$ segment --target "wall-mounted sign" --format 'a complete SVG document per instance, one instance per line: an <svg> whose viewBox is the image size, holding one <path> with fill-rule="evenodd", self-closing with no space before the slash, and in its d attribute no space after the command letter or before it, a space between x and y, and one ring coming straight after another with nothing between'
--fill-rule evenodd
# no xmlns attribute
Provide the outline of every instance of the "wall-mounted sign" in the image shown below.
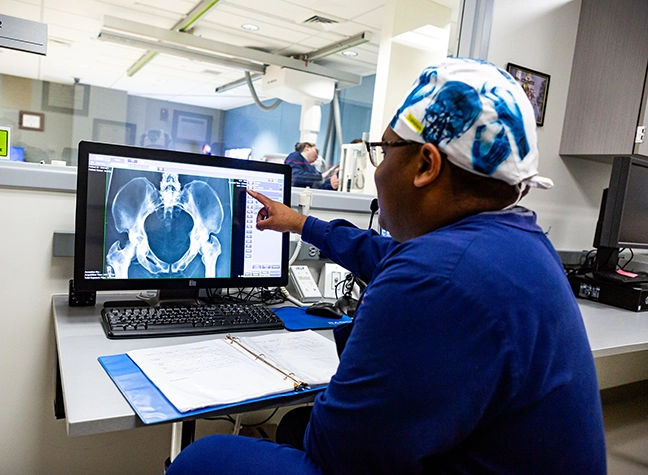
<svg viewBox="0 0 648 475"><path fill-rule="evenodd" d="M0 14L0 47L44 55L47 53L47 40L48 28L46 24Z"/></svg>
<svg viewBox="0 0 648 475"><path fill-rule="evenodd" d="M10 140L11 136L11 127L0 127L0 160L10 160L10 154L11 144Z"/></svg>

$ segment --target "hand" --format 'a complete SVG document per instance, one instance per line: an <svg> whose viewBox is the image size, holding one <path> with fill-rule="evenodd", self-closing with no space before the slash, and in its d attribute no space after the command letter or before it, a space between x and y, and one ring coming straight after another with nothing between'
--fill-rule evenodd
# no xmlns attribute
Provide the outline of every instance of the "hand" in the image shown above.
<svg viewBox="0 0 648 475"><path fill-rule="evenodd" d="M257 217L257 229L262 230L268 229L280 232L292 232L301 234L307 217L298 213L282 203L275 201L260 193L247 189L248 194L260 202L264 206L259 211Z"/></svg>
<svg viewBox="0 0 648 475"><path fill-rule="evenodd" d="M339 167L340 166L334 166L330 168L327 171L322 174L322 179L324 179L328 177L331 173L336 172Z"/></svg>
<svg viewBox="0 0 648 475"><path fill-rule="evenodd" d="M340 181L336 173L330 178L330 182L332 189L337 190L339 186L339 181Z"/></svg>

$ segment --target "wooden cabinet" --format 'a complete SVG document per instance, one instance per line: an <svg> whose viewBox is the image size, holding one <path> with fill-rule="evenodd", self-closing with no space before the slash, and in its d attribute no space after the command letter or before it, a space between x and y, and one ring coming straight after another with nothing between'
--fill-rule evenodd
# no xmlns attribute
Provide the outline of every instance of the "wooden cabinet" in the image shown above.
<svg viewBox="0 0 648 475"><path fill-rule="evenodd" d="M594 159L621 154L637 154L648 155L648 139L642 144L635 144L638 126L647 126L648 81L646 77L648 69L648 0L582 0L582 4L560 149L560 154Z"/></svg>

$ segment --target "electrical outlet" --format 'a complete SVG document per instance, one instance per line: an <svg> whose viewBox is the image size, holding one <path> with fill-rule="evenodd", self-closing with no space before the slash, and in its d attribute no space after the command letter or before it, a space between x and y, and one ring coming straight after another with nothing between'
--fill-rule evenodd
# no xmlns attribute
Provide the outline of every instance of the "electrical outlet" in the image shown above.
<svg viewBox="0 0 648 475"><path fill-rule="evenodd" d="M300 252L296 260L316 260L320 259L320 252L318 248L310 244L304 242L301 247Z"/></svg>

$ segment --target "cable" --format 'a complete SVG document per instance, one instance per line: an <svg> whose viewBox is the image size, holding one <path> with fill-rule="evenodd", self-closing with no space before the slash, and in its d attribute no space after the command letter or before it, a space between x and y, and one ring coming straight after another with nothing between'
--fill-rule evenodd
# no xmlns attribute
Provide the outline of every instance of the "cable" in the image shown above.
<svg viewBox="0 0 648 475"><path fill-rule="evenodd" d="M273 418L277 412L279 408L278 407L274 409L274 411L267 418L260 422L252 424L242 424L242 427L258 427L263 425Z"/></svg>
<svg viewBox="0 0 648 475"><path fill-rule="evenodd" d="M252 287L254 288L222 289L206 289L207 299L210 303L219 304L230 302L243 303L262 303L268 305L276 304L286 302L279 287L271 289L263 287ZM227 292L224 295L221 291Z"/></svg>
<svg viewBox="0 0 648 475"><path fill-rule="evenodd" d="M625 270L626 266L632 261L634 257L634 253L632 249L633 248L625 248L620 251L620 253L626 250L629 250L631 254L631 256L629 260L622 266L621 267L622 270Z"/></svg>
<svg viewBox="0 0 648 475"><path fill-rule="evenodd" d="M241 424L241 427L252 428L261 426L265 424L272 419L277 412L279 408L277 406L273 411L267 418L260 422L252 424ZM228 415L224 416L214 417L205 417L204 420L214 421L223 420L235 424L236 420L232 417Z"/></svg>
<svg viewBox="0 0 648 475"><path fill-rule="evenodd" d="M312 203L312 191L310 187L307 187L304 191L300 193L299 198L298 208L301 215L307 216L310 210ZM289 265L292 265L296 261L302 246L303 241L300 236L295 249L289 261Z"/></svg>
<svg viewBox="0 0 648 475"><path fill-rule="evenodd" d="M299 307L305 306L304 305L304 303L293 297L288 291L285 287L281 287L281 292L287 301L289 301L295 305Z"/></svg>
<svg viewBox="0 0 648 475"><path fill-rule="evenodd" d="M252 83L251 75L250 75L249 71L245 71L246 82L248 86L250 92L255 103L258 107L264 111L270 111L276 108L282 103L282 99L277 99L274 103L269 106L264 105L260 100Z"/></svg>
<svg viewBox="0 0 648 475"><path fill-rule="evenodd" d="M300 252L302 246L303 240L302 242L301 236L299 240L300 241L298 241L294 252L289 261L289 265L292 265L296 260Z"/></svg>

